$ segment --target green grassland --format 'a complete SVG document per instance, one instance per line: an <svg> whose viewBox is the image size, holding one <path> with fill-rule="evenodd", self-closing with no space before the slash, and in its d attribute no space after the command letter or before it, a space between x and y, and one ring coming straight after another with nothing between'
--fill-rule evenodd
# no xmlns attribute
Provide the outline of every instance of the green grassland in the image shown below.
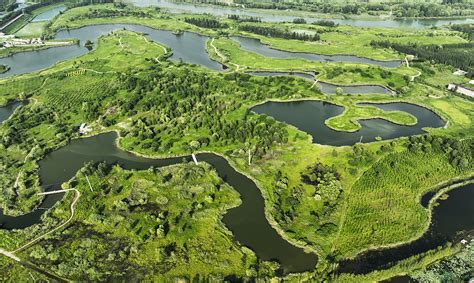
<svg viewBox="0 0 474 283"><path fill-rule="evenodd" d="M17 32L14 34L19 37L24 37L28 38L33 37L40 37L45 29L48 23L49 22L30 22L22 28Z"/></svg>
<svg viewBox="0 0 474 283"><path fill-rule="evenodd" d="M352 107L346 107L344 112L340 115L329 119L325 121L326 125L332 128L337 130L350 131L358 131L362 127L357 121L364 119L381 118L390 121L394 123L405 125L415 125L417 121L416 117L412 116L412 115L405 112L399 111L389 111L391 112L384 111L379 108L371 106L356 106Z"/></svg>
<svg viewBox="0 0 474 283"><path fill-rule="evenodd" d="M318 252L320 260L313 274L317 279L332 272L335 260L351 257L366 249L406 242L420 235L429 224L429 211L419 205L420 196L439 183L474 172L472 167L462 167L452 162L452 148L458 144L446 142L447 137L472 139L474 102L445 92L443 84L452 78L452 69L436 66L431 73L420 66L389 69L344 63L325 64L303 60L266 58L240 49L234 40L221 37L207 43L212 57L228 63L231 72L217 73L198 67L164 61L170 51L166 47L146 40L143 35L127 31L117 31L100 39L95 50L83 56L62 62L46 70L0 80L0 104L17 98L30 101L0 127L2 149L0 153L1 185L10 188L21 171L20 189L2 191L0 202L7 213L16 214L28 211L39 203L37 161L47 152L78 136L76 127L83 122L89 123L95 134L111 130L120 131L122 148L145 155L168 156L211 150L230 159L231 165L255 180L265 199L267 219L288 241ZM122 275L145 280L172 280L196 278L221 279L227 275L247 277L273 275L273 264L258 262L253 253L233 242L230 233L219 220L225 210L239 204L238 195L206 165L194 166L185 164L154 171L129 172L115 167L111 171L93 170L92 184L98 189L91 193L83 179L69 184L82 192L73 225L19 254L42 268L73 280L96 280L115 279ZM343 114L325 122L333 128L352 131L358 128L357 120L379 117L401 124L414 124L415 118L407 113L383 111L375 107L357 106L360 102L406 101L430 108L449 122L447 129L429 129L430 136L440 137L447 146L436 148L404 138L335 148L311 143L311 137L293 127L247 110L256 104L268 100L287 100L291 99L318 99L346 107ZM146 17L83 18L92 9L116 9L111 4L71 9L52 23L52 30L95 23L137 23L170 30L183 29L215 35L219 32L187 24L180 18L146 9ZM254 77L238 72L249 69L318 71L318 79L339 83L379 83L399 90L398 96L380 95L324 95L300 78L276 78ZM0 230L0 247L10 250L50 229L68 217L67 208L73 198L70 194L38 225L19 231ZM407 260L388 271L357 280L374 280L408 272L449 254L449 249ZM339 177L323 188L303 182L302 175L318 162L337 171ZM366 34L366 43L376 32L372 30L339 27L336 33L347 32ZM180 220L163 236L159 226L178 216ZM390 50L379 50L373 58L401 58ZM410 40L437 42L436 36L416 34ZM439 30L442 40L457 40L455 35ZM393 31L382 31L379 37L386 33L394 40L405 40ZM250 148L253 155L252 164L248 165L247 152ZM406 77L416 75L420 69L423 74L412 81ZM335 42L346 40L340 35L331 40ZM158 214L162 208L169 212L163 217ZM360 46L359 53L368 52L369 48ZM310 51L312 47L300 47L302 51ZM190 215L192 206L199 212ZM168 173L174 177L165 182ZM276 47L284 41L275 40ZM130 202L137 204L130 210ZM183 178L187 173L194 178ZM462 154L465 149L455 149Z"/></svg>

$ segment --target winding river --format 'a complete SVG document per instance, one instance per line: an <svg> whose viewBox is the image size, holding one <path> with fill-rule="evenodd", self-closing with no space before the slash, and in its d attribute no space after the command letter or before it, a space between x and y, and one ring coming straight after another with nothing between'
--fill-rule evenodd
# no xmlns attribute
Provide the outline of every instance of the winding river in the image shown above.
<svg viewBox="0 0 474 283"><path fill-rule="evenodd" d="M139 7L143 7L154 6L166 9L173 13L213 14L212 15L225 17L231 14L255 17L259 18L263 21L270 22L291 22L296 18L302 18L298 16L285 15L280 13L262 12L255 10L242 9L230 7L211 5L199 5L188 3L177 3L167 0L129 0L127 1ZM355 26L359 27L380 28L409 28L418 29L451 24L473 23L474 19L400 19L394 20L390 19L372 20L344 19L340 19L324 18L325 20L331 20L338 24ZM309 23L315 22L323 18L307 17L302 17Z"/></svg>
<svg viewBox="0 0 474 283"><path fill-rule="evenodd" d="M340 85L318 81L319 86L322 93L329 94L335 94L337 89L337 88L341 88L345 94L393 94L393 92L387 88L381 85ZM268 76L272 77L285 76L295 76L300 77L314 83L315 78L313 74L300 72L274 72L266 71L268 72L261 71L256 72L249 72L247 73L256 76Z"/></svg>
<svg viewBox="0 0 474 283"><path fill-rule="evenodd" d="M221 178L239 192L243 203L239 206L231 209L223 216L223 222L232 232L237 241L255 251L258 257L264 260L275 260L280 262L283 273L308 271L315 267L318 257L313 253L306 253L302 249L292 245L281 237L267 221L264 211L264 200L257 186L253 181L230 166L226 159L218 155L210 153L197 154L197 159L201 162L206 162L213 166ZM60 184L72 178L85 162L92 161L105 161L110 164L119 164L125 169L145 170L152 166L160 167L192 161L191 156L161 159L153 159L141 157L119 149L116 144L117 135L114 131L88 138L74 140L67 145L46 155L39 163L39 171L40 181L43 187L47 191L60 189ZM4 229L22 229L40 222L41 215L63 197L62 194L47 195L41 208L22 216L12 217L0 214L0 221Z"/></svg>
<svg viewBox="0 0 474 283"><path fill-rule="evenodd" d="M224 71L223 65L210 58L206 50L206 42L210 37L187 31L180 35L175 35L171 31L155 29L141 25L135 24L103 24L101 25L91 25L75 29L59 31L53 38L57 40L72 39L79 39L79 44L43 49L34 51L20 52L4 58L0 58L0 64L11 67L7 72L0 74L0 78L32 72L48 68L61 61L80 56L89 52L87 48L83 46L85 41L90 40L97 44L98 37L108 34L114 30L125 29L146 34L149 39L169 47L173 50L173 54L169 59L173 61L182 61L189 64L196 64L217 71ZM269 57L282 58L299 58L322 62L354 62L377 65L387 67L395 67L399 65L401 61L381 61L349 55L321 55L310 53L295 53L273 49L262 43L258 39L243 37L232 37L240 43L243 49Z"/></svg>
<svg viewBox="0 0 474 283"><path fill-rule="evenodd" d="M333 104L321 101L294 101L290 102L268 102L253 107L252 110L257 113L269 115L282 122L288 123L309 134L313 137L313 142L324 145L341 146L352 145L358 142L370 142L375 141L378 136L385 140L425 133L423 128L428 127L441 127L446 124L437 114L423 107L412 104L399 102L382 104L368 103L362 103L357 105L364 106L372 106L380 108L386 111L402 111L410 113L417 118L417 124L412 126L405 126L396 124L383 119L378 119L360 120L361 129L354 132L337 131L330 128L325 124L326 120L332 117L337 116L343 113L344 108Z"/></svg>
<svg viewBox="0 0 474 283"><path fill-rule="evenodd" d="M82 45L85 41L90 40L97 44L98 37L108 34L112 31L125 28L125 29L146 34L147 37L154 41L165 45L169 47L173 50L173 54L169 59L173 61L182 61L187 63L200 65L216 71L222 71L223 68L221 64L210 59L205 48L205 43L210 38L191 32L185 32L181 35L175 35L170 31L153 29L142 25L128 24L106 24L102 25L91 25L76 29L58 31L54 39L78 39L81 44L51 48L35 51L24 52L16 53L11 56L0 59L0 64L10 66L10 70L0 75L0 77L6 77L14 75L27 73L44 69L64 60L77 57L90 51Z"/></svg>
<svg viewBox="0 0 474 283"><path fill-rule="evenodd" d="M350 55L325 55L303 52L293 52L275 49L270 47L270 46L262 43L259 39L239 36L235 36L231 38L238 42L243 50L259 54L266 57L287 59L290 58L296 58L319 62L350 62L375 65L391 68L397 67L401 64L401 60L383 61Z"/></svg>

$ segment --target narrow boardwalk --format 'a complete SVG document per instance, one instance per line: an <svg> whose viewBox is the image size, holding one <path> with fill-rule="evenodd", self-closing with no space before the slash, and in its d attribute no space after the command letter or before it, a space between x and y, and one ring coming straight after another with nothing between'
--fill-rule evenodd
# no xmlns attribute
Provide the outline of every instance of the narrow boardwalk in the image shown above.
<svg viewBox="0 0 474 283"><path fill-rule="evenodd" d="M6 255L8 254L14 256L13 254L19 252L23 250L42 239L47 236L51 234L64 227L70 223L74 217L75 213L75 206L81 195L81 193L76 189L70 189L68 190L63 190L57 191L54 193L58 193L66 191L75 191L75 197L70 205L70 216L66 221L55 228L36 238L28 242L22 246L13 251L4 253L2 254ZM55 192L51 192L49 193L53 193Z"/></svg>

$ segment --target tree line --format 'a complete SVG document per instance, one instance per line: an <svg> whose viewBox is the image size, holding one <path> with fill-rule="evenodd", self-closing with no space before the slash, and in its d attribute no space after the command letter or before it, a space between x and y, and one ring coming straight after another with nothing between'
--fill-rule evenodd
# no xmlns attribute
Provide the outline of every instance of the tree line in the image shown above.
<svg viewBox="0 0 474 283"><path fill-rule="evenodd" d="M407 44L403 44L386 41L373 41L369 44L374 47L391 48L399 52L416 56L419 59L433 61L440 64L450 65L468 72L468 76L472 78L474 75L474 43L444 44L446 45L429 45Z"/></svg>
<svg viewBox="0 0 474 283"><path fill-rule="evenodd" d="M228 19L230 19L239 22L261 22L261 18L257 17L249 16L244 16L233 14L229 15L228 14Z"/></svg>
<svg viewBox="0 0 474 283"><path fill-rule="evenodd" d="M308 41L316 41L320 40L320 35L316 33L314 34L309 34L296 32L274 27L268 27L252 25L247 24L245 25L240 25L239 30L253 33L265 36L280 38L289 39Z"/></svg>
<svg viewBox="0 0 474 283"><path fill-rule="evenodd" d="M229 26L225 23L222 23L219 21L215 19L211 18L200 17L196 17L188 18L188 17L184 19L186 23L192 24L199 27L206 28L226 28Z"/></svg>

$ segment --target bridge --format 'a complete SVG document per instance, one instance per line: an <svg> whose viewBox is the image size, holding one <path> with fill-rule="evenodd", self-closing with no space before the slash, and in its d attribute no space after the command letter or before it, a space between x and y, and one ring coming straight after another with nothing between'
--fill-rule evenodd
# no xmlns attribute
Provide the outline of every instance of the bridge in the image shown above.
<svg viewBox="0 0 474 283"><path fill-rule="evenodd" d="M55 194L62 193L70 191L75 191L75 189L62 189L64 190L59 190L44 192L39 193L36 195L46 195Z"/></svg>

